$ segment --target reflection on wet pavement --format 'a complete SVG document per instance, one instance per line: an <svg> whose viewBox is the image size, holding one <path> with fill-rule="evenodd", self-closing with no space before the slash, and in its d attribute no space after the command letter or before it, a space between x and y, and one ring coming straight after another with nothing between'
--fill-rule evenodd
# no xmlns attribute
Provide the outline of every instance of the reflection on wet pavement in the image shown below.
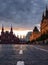
<svg viewBox="0 0 48 65"><path fill-rule="evenodd" d="M11 44L13 45L7 44L8 45L3 44L5 45L0 45L0 65L20 65L18 64L25 65L48 65L48 53L42 50L40 50L33 47L35 46L31 45L19 45ZM22 61L23 61L23 62L22 63Z"/></svg>

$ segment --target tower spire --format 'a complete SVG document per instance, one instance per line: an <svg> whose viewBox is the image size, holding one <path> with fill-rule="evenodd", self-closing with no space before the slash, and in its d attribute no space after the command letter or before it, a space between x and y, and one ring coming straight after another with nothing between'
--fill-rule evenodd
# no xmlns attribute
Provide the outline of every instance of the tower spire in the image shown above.
<svg viewBox="0 0 48 65"><path fill-rule="evenodd" d="M44 17L44 13L43 11L42 20L41 22L43 22L45 15Z"/></svg>
<svg viewBox="0 0 48 65"><path fill-rule="evenodd" d="M46 13L46 18L48 18L48 8L46 4L46 11L45 15Z"/></svg>
<svg viewBox="0 0 48 65"><path fill-rule="evenodd" d="M44 20L44 11L42 17Z"/></svg>
<svg viewBox="0 0 48 65"><path fill-rule="evenodd" d="M11 32L12 30L12 23L11 25Z"/></svg>
<svg viewBox="0 0 48 65"><path fill-rule="evenodd" d="M2 23L2 32L4 32L4 27Z"/></svg>
<svg viewBox="0 0 48 65"><path fill-rule="evenodd" d="M13 30L12 25L11 23L11 28L10 33L13 34Z"/></svg>
<svg viewBox="0 0 48 65"><path fill-rule="evenodd" d="M2 23L2 28L1 35L5 34L4 33L4 27Z"/></svg>

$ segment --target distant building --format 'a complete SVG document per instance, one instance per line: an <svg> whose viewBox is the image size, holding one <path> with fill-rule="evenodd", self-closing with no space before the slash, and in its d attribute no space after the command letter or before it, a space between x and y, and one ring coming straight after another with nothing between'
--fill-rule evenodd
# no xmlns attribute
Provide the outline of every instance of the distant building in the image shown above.
<svg viewBox="0 0 48 65"><path fill-rule="evenodd" d="M46 33L44 34L48 33L48 8L46 6L46 10L45 13L43 12L41 23L40 30L41 30L41 34L42 34Z"/></svg>
<svg viewBox="0 0 48 65"><path fill-rule="evenodd" d="M5 31L4 33L4 26L2 26L2 29L0 37L0 43L15 43L19 42L19 38L17 37L13 34L13 30L12 25L9 33L9 31Z"/></svg>
<svg viewBox="0 0 48 65"><path fill-rule="evenodd" d="M35 26L33 30L32 35L30 37L30 41L35 40L40 36L40 33L37 27Z"/></svg>
<svg viewBox="0 0 48 65"><path fill-rule="evenodd" d="M26 41L30 41L30 37L32 33L33 32L28 32L26 36Z"/></svg>

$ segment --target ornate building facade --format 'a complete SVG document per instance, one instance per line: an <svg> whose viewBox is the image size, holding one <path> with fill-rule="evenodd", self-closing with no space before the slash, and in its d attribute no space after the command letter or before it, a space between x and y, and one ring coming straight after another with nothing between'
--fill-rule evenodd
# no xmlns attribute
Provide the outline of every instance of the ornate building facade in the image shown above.
<svg viewBox="0 0 48 65"><path fill-rule="evenodd" d="M40 37L42 36L40 35L47 34L48 34L48 8L46 7L45 13L43 12L42 18L40 26L40 33L36 26L35 28L34 28L31 36L30 37L30 41L35 40Z"/></svg>
<svg viewBox="0 0 48 65"><path fill-rule="evenodd" d="M4 31L4 26L2 26L2 29L0 37L0 43L18 43L19 42L19 38L17 37L13 34L13 30L12 25L9 33L9 31Z"/></svg>
<svg viewBox="0 0 48 65"><path fill-rule="evenodd" d="M43 12L41 23L40 30L41 30L41 34L44 34L48 33L48 8L46 6L46 10L45 13Z"/></svg>

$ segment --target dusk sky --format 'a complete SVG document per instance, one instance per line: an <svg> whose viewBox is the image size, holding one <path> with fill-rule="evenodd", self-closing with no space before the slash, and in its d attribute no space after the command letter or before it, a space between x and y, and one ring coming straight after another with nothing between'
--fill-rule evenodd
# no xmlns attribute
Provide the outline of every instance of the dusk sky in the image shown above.
<svg viewBox="0 0 48 65"><path fill-rule="evenodd" d="M25 30L23 29L31 30L33 30L31 29L35 26L39 27L39 23L40 24L43 11L45 11L46 7L47 3L48 5L48 0L0 0L0 28L2 24L6 27L10 27L11 23L14 28L15 26L15 29L21 30L19 29L23 30L21 29Z"/></svg>

